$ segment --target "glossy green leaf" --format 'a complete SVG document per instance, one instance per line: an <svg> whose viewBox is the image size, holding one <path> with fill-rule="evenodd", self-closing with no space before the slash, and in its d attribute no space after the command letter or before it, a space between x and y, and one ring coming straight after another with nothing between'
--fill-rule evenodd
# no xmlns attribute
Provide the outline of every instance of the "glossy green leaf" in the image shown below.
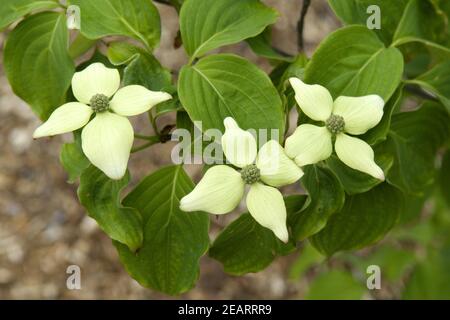
<svg viewBox="0 0 450 320"><path fill-rule="evenodd" d="M388 181L402 190L407 193L420 194L429 186L434 182L435 174L436 170L434 162L438 148L446 142L449 136L450 120L449 115L441 105L430 103L425 103L421 108L416 111L396 114L392 117L391 131L389 135L389 139L385 142L384 150L394 156L394 163L387 176Z"/></svg>
<svg viewBox="0 0 450 320"><path fill-rule="evenodd" d="M249 213L244 213L224 229L215 240L209 252L209 255L223 264L225 272L235 275L240 275L252 272L258 272L266 268L277 256L293 250L295 246L291 244L284 244L278 239L274 235L272 231L258 224ZM306 200L306 196L291 196L286 201L288 216L301 208Z"/></svg>
<svg viewBox="0 0 450 320"><path fill-rule="evenodd" d="M110 61L115 65L126 65L123 71L123 86L135 84L141 85L153 91L171 91L172 83L170 71L163 67L157 59L151 54L140 48L124 42L115 42L110 44L107 54Z"/></svg>
<svg viewBox="0 0 450 320"><path fill-rule="evenodd" d="M445 18L437 12L436 7L428 0L410 0L403 13L402 19L399 23L394 36L394 45L399 45L411 42L419 42L431 47L445 51L450 54L450 50L441 45L442 41L445 40L446 26Z"/></svg>
<svg viewBox="0 0 450 320"><path fill-rule="evenodd" d="M48 10L53 9L59 7L58 1L53 0L2 0L2 3L0 7L0 31L12 23L24 16L34 11L43 10Z"/></svg>
<svg viewBox="0 0 450 320"><path fill-rule="evenodd" d="M59 13L47 12L31 16L22 21L9 35L4 50L4 68L10 84L16 94L30 105L32 109L42 120L46 120L53 110L63 104L74 72L74 65L68 54L68 35L65 16Z"/></svg>
<svg viewBox="0 0 450 320"><path fill-rule="evenodd" d="M450 292L448 289L450 286L450 275L448 271L450 267L450 251L448 247L438 252L430 252L426 260L420 263L415 269L408 281L405 287L402 298L408 300L446 300L450 299Z"/></svg>
<svg viewBox="0 0 450 320"><path fill-rule="evenodd" d="M450 113L450 61L445 62L435 66L430 70L417 78L413 80L408 80L407 82L421 86L425 90L430 92L436 96L442 103L447 109Z"/></svg>
<svg viewBox="0 0 450 320"><path fill-rule="evenodd" d="M222 46L235 43L257 35L263 31L267 26L274 23L278 16L275 10L267 7L257 0L217 0L213 1L195 0L186 0L183 5L180 14L180 29L184 47L186 51L192 58L199 57L212 50Z"/></svg>
<svg viewBox="0 0 450 320"><path fill-rule="evenodd" d="M314 165L305 168L305 174L301 181L309 193L309 205L305 208L299 208L299 213L292 216L289 222L293 235L294 239L300 241L318 232L325 227L328 220L332 215L340 210L344 203L345 197L344 191L338 179L331 170Z"/></svg>
<svg viewBox="0 0 450 320"><path fill-rule="evenodd" d="M289 278L296 281L300 280L305 273L312 267L318 264L324 260L324 256L319 253L313 246L307 243L301 250L296 261L293 264L290 270L289 274Z"/></svg>
<svg viewBox="0 0 450 320"><path fill-rule="evenodd" d="M448 205L449 207L450 205L450 150L447 150L447 151L443 157L442 162L441 168L438 177L439 175L440 188L443 195L443 197Z"/></svg>
<svg viewBox="0 0 450 320"><path fill-rule="evenodd" d="M146 0L136 0L132 1L124 0L70 0L71 4L79 6L81 14L81 33L90 39L98 39L106 36L119 35L127 36L141 41L148 48L154 48L159 44L161 29L159 13L152 1Z"/></svg>
<svg viewBox="0 0 450 320"><path fill-rule="evenodd" d="M105 233L114 240L118 241L126 245L134 252L141 247L143 239L142 220L140 214L136 209L128 207L123 207L120 203L120 194L122 189L127 186L129 179L128 174L120 180L111 180L98 169L91 165L90 167L84 170L80 178L80 185L78 189L78 197L80 202L86 209L90 217L94 218Z"/></svg>
<svg viewBox="0 0 450 320"><path fill-rule="evenodd" d="M223 130L223 119L229 116L233 117L243 129L276 129L284 133L284 114L280 97L277 91L268 77L264 72L246 60L237 56L228 54L206 56L193 66L184 66L181 71L178 86L179 99L193 121L202 121L202 130L213 128Z"/></svg>
<svg viewBox="0 0 450 320"><path fill-rule="evenodd" d="M384 182L365 173L358 171L347 166L336 156L332 156L327 161L328 165L338 178L347 194L356 194L365 192ZM375 151L375 161L382 169L385 174L389 171L393 164L394 158L392 155L383 152L383 150L379 147L380 151Z"/></svg>
<svg viewBox="0 0 450 320"><path fill-rule="evenodd" d="M383 116L381 120L378 125L371 129L367 132L359 137L371 145L374 145L386 140L390 129L392 115L396 112L400 110L403 102L403 87L401 84L398 89L385 105L383 111Z"/></svg>
<svg viewBox="0 0 450 320"><path fill-rule="evenodd" d="M193 189L193 183L181 166L170 166L161 169L146 177L128 194L122 203L137 209L141 213L144 230L144 240L143 245L138 252L134 253L122 244L115 242L121 260L129 274L142 285L169 294L177 294L187 291L193 287L199 275L199 259L207 251L209 244L208 230L209 226L209 216L204 213L187 213L179 210L179 200Z"/></svg>
<svg viewBox="0 0 450 320"><path fill-rule="evenodd" d="M388 281L396 281L401 279L409 269L411 269L415 262L416 258L414 253L404 248L399 249L384 245L386 246L382 246L366 259L365 260L362 266L362 270L366 270L370 265L375 265L379 266L382 271L382 277Z"/></svg>
<svg viewBox="0 0 450 320"><path fill-rule="evenodd" d="M321 274L310 283L310 289L305 299L312 300L357 300L362 299L363 295L367 290L363 284L354 279L350 273L338 270L334 270L329 272Z"/></svg>
<svg viewBox="0 0 450 320"><path fill-rule="evenodd" d="M340 95L353 96L361 96L371 94L378 94L387 102L392 95L401 81L403 70L403 57L399 50L392 47L386 48L381 40L373 32L362 26L349 26L333 33L325 39L314 54L305 71L305 81L309 84L320 84L329 89L335 99Z"/></svg>
<svg viewBox="0 0 450 320"><path fill-rule="evenodd" d="M332 215L329 219L326 227L312 237L311 241L315 248L325 255L330 256L339 251L359 249L372 244L378 241L384 237L388 231L392 229L397 222L401 213L403 206L403 197L400 191L386 183L384 183L367 192L351 196L347 196L344 206L341 211Z"/></svg>
<svg viewBox="0 0 450 320"><path fill-rule="evenodd" d="M68 182L73 183L81 175L83 171L89 167L90 163L84 154L81 147L81 143L80 134L75 134L75 141L71 143L66 143L62 146L60 154L60 161L65 170L68 174Z"/></svg>
<svg viewBox="0 0 450 320"><path fill-rule="evenodd" d="M260 34L255 37L246 40L253 52L259 56L266 58L270 60L290 62L294 61L295 57L289 56L281 52L272 46L271 43L272 36L271 35L271 29L272 28L268 27Z"/></svg>
<svg viewBox="0 0 450 320"><path fill-rule="evenodd" d="M373 5L380 7L381 29L372 30L388 45L392 42L393 35L401 19L404 10L409 0L332 0L328 0L329 3L336 15L345 23L349 25L356 24L366 26L368 20L373 13L372 12L368 13L368 8Z"/></svg>

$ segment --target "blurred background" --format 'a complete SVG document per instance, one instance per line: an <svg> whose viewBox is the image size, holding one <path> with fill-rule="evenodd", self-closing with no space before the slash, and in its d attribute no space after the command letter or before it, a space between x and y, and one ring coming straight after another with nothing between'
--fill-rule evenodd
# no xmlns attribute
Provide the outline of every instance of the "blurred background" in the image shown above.
<svg viewBox="0 0 450 320"><path fill-rule="evenodd" d="M59 154L62 143L71 140L71 135L33 141L32 132L41 123L22 100L12 93L0 62L0 299L148 299L173 298L141 287L123 269L110 239L100 231L95 222L87 216L76 197L77 184L67 184L67 176L59 162ZM298 252L288 257L279 258L263 272L237 277L226 275L219 263L207 257L202 257L200 278L195 288L179 297L191 299L294 299L310 298L389 299L432 297L450 298L450 254L446 247L450 216L438 197L434 197L408 226L394 231L377 246L358 252L338 255L326 261L310 245L304 244ZM265 3L277 9L281 16L273 30L273 45L292 56L297 53L297 22L300 15L302 0L266 0ZM163 23L161 45L155 53L163 65L174 72L174 76L187 59L183 48L175 49L173 44L178 30L178 16L173 8L157 4ZM314 0L307 15L304 35L306 53L311 54L322 39L340 25L325 0ZM135 183L141 177L170 162L170 151L174 144L158 145L132 156L129 167ZM225 48L220 51L233 52L246 57L268 72L270 68L268 61L256 57L245 43ZM373 263L382 268L382 289L369 291L366 286L366 268ZM81 290L69 290L66 286L66 267L77 264L81 269ZM217 220L211 217L212 238L233 218L228 217ZM145 117L135 117L133 123L138 132L150 131ZM199 178L199 168L192 167L187 170L195 180ZM175 120L169 115L161 120L161 127ZM0 34L1 49L8 31Z"/></svg>

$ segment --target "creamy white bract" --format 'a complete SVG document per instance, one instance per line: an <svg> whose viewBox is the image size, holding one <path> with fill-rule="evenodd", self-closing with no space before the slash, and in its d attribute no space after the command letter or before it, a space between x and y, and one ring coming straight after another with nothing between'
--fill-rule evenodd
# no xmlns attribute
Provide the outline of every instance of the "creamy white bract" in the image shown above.
<svg viewBox="0 0 450 320"><path fill-rule="evenodd" d="M126 117L140 114L146 112L159 103L171 99L171 95L167 93L152 91L140 85L130 85L119 89L120 83L120 76L118 70L108 68L100 63L94 63L82 71L75 73L72 79L72 90L75 97L79 102L66 103L55 110L50 116L48 120L35 130L33 137L37 138L70 132L83 127L81 139L83 152L93 165L97 167L112 179L119 179L123 177L126 171L134 136L132 125ZM95 112L95 116L91 119Z"/></svg>
<svg viewBox="0 0 450 320"><path fill-rule="evenodd" d="M383 115L384 101L379 95L371 95L359 97L352 97L340 96L334 101L329 91L321 85L309 85L296 78L290 78L290 82L295 92L295 97L299 107L308 117L316 121L320 121L324 123L322 127L310 124L300 125L291 136L287 138L285 145L286 153L300 166L317 163L330 157L333 150L333 134L336 138L334 147L337 155L342 162L354 169L368 174L380 180L385 180L383 170L374 162L374 153L371 147L364 141L349 135L361 135L377 125L381 120Z"/></svg>
<svg viewBox="0 0 450 320"><path fill-rule="evenodd" d="M227 160L232 164L240 169L239 171L227 165L217 165L209 169L193 191L181 199L180 208L185 211L203 211L215 214L227 214L237 207L244 195L246 185L250 186L246 201L248 211L259 224L272 230L277 237L284 242L288 242L288 232L286 224L286 210L282 194L276 187L294 183L302 177L303 172L285 153L284 149L277 141L271 140L266 143L257 152L257 143L252 134L241 129L233 118L228 117L224 120L225 132L222 138L222 147Z"/></svg>

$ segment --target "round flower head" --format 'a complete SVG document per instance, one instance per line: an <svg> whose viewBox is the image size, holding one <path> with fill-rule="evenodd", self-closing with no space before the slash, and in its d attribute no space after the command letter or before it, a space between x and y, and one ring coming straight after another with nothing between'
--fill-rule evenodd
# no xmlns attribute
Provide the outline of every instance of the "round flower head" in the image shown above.
<svg viewBox="0 0 450 320"><path fill-rule="evenodd" d="M309 124L300 125L291 136L286 139L285 149L288 156L294 159L296 163L300 166L316 163L330 157L333 149L332 143L334 135L336 137L335 146L336 153L340 160L348 166L354 169L368 174L380 180L386 179L382 170L375 162L373 149L364 141L349 135L361 135L377 125L381 120L383 115L384 101L379 95L371 95L360 97L352 97L340 96L334 102L328 90L320 85L307 85L297 78L290 78L289 80L295 92L295 97L299 107L309 118L325 123L323 127Z"/></svg>
<svg viewBox="0 0 450 320"><path fill-rule="evenodd" d="M258 153L256 141L252 134L241 129L233 118L227 117L224 122L226 130L222 138L222 147L227 160L232 164L240 169L239 171L227 165L218 165L209 169L193 191L181 199L180 208L185 211L204 211L214 214L227 214L237 207L244 195L246 185L250 186L246 201L248 210L255 220L264 227L271 229L278 238L284 242L288 242L288 233L286 225L286 210L282 194L275 188L293 183L301 178L303 171L286 155L284 150L277 141L271 140L263 145Z"/></svg>
<svg viewBox="0 0 450 320"><path fill-rule="evenodd" d="M126 117L140 114L149 110L155 105L172 98L168 93L151 91L140 85L131 85L119 89L120 83L120 76L118 70L108 68L100 63L94 63L82 71L75 73L72 79L72 90L75 97L79 102L66 103L55 110L50 116L48 120L35 130L33 137L37 138L70 132L84 127L81 134L83 152L93 165L97 167L112 179L119 179L124 176L133 142L134 134L131 124ZM92 114L96 115L91 120Z"/></svg>

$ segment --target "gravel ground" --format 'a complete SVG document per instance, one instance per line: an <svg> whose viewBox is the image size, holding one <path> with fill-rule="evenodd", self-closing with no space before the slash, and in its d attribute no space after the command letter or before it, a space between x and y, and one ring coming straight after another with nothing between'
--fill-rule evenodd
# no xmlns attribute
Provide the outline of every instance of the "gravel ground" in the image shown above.
<svg viewBox="0 0 450 320"><path fill-rule="evenodd" d="M0 64L0 292L0 299L52 299L56 298L73 299L156 299L169 297L141 287L130 278L119 263L117 254L110 241L98 228L93 220L88 217L76 198L76 185L66 183L67 176L58 162L61 142L69 140L69 136L33 141L32 132L40 123L24 102L13 94ZM294 257L279 259L265 271L240 277L233 277L225 274L220 264L205 256L201 262L201 277L196 287L180 297L189 299L270 298L301 298L304 290L304 285L287 280L287 273ZM296 51L296 24L300 10L301 0L264 1L281 12L281 17L274 30L275 46L293 55ZM164 66L176 71L187 61L183 49L175 50L172 46L177 30L177 16L174 9L160 5L163 25L163 37L156 54ZM338 23L327 6L325 0L316 0L313 4L306 21L305 39L307 52L310 53L327 34L338 27ZM130 166L134 181L159 167L170 163L170 150L173 144L159 145L131 157ZM66 286L66 268L73 263L81 267L81 290L68 290ZM244 55L268 71L269 66L267 62L254 56L246 45L242 44L222 49ZM145 132L146 119L137 117L134 121L135 128ZM229 220L214 220L213 234ZM198 179L197 168L187 168ZM0 49L3 45L5 35L0 33ZM170 116L160 121L173 122Z"/></svg>

